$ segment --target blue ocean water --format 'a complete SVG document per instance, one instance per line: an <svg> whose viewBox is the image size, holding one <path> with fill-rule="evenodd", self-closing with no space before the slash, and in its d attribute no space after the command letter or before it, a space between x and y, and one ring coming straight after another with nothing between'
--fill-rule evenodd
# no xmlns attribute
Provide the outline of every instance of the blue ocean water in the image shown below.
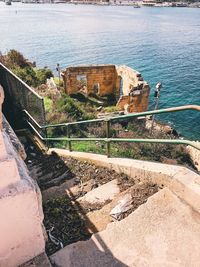
<svg viewBox="0 0 200 267"><path fill-rule="evenodd" d="M28 58L37 62L37 66L47 66L55 70L57 62L64 68L69 65L105 63L120 64L125 64L141 72L144 78L148 81L152 88L149 110L154 107L153 89L158 81L164 83L158 108L164 108L189 104L200 104L200 9L184 8L147 8L135 9L131 7L101 6L69 5L65 4L51 5L27 4L15 3L9 7L0 1L0 51L4 52L13 48L19 50ZM159 118L171 124L184 136L192 139L200 139L200 112L185 112L163 115Z"/></svg>

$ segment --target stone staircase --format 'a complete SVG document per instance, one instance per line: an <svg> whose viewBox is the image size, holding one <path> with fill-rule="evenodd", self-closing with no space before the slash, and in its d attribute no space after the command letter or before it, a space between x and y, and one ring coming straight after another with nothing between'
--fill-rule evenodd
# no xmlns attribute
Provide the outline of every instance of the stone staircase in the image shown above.
<svg viewBox="0 0 200 267"><path fill-rule="evenodd" d="M150 182L146 182L131 178L129 176L84 162L77 162L71 159L60 157L55 153L49 155L44 154L26 140L26 152L28 156L26 162L32 177L36 179L41 189L43 198L44 222L48 235L48 241L46 245L46 251L53 266L66 267L76 267L133 266L194 266L200 259L198 248L200 241L200 215L183 202L171 191L165 187L164 189Z"/></svg>
<svg viewBox="0 0 200 267"><path fill-rule="evenodd" d="M69 164L68 160L60 157L55 153L48 155L42 152L32 143L27 139L22 141L26 149L27 157L26 162L31 176L36 180L40 187L43 198L43 208L45 217L44 222L47 232L54 226L54 230L50 233L65 246L81 240L88 240L93 234L103 230L110 223L116 220L110 214L111 210L117 206L120 202L126 200L126 198L131 199L131 204L128 209L121 213L117 220L122 220L148 199L148 197L158 191L158 187L153 184L145 184L132 179L123 173L119 174L106 168L98 167L93 164L82 163L78 162L82 169L74 169L73 162ZM56 245L49 239L46 247L48 255L50 255L61 248L59 243ZM80 171L85 174L85 172L87 177L81 177ZM86 169L91 169L89 173Z"/></svg>
<svg viewBox="0 0 200 267"><path fill-rule="evenodd" d="M193 210L183 202L169 190L166 187L148 199L148 201L133 212L127 217L119 222L114 222L107 225L106 229L95 234L88 240L75 243L65 247L54 254L50 258L53 266L66 267L86 267L90 266L94 267L109 266L147 266L151 267L170 266L198 266L200 258L199 253L200 231L199 225L200 221L200 216Z"/></svg>
<svg viewBox="0 0 200 267"><path fill-rule="evenodd" d="M26 149L27 156L26 161L27 166L30 172L30 176L36 180L41 190L45 190L46 189L54 186L58 186L67 181L69 185L69 186L74 185L75 181L74 180L74 175L70 170L64 163L56 153L53 153L50 155L43 153L39 150L38 150L36 146L28 140L25 145Z"/></svg>

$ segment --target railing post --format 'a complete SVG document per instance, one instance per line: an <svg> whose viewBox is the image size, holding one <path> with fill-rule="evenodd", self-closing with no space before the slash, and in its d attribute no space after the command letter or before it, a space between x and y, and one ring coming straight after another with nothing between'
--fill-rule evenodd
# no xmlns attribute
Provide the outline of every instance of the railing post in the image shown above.
<svg viewBox="0 0 200 267"><path fill-rule="evenodd" d="M107 150L107 156L109 159L110 155L110 140L109 142L110 134L110 120L106 120L106 132L107 144L106 142Z"/></svg>
<svg viewBox="0 0 200 267"><path fill-rule="evenodd" d="M71 125L67 124L67 137L70 138L70 126ZM68 149L71 153L72 149L71 146L71 142L72 141L68 140Z"/></svg>
<svg viewBox="0 0 200 267"><path fill-rule="evenodd" d="M48 137L48 130L46 127L44 131L45 136L46 140ZM48 150L50 147L50 143L47 139L46 142L46 146Z"/></svg>

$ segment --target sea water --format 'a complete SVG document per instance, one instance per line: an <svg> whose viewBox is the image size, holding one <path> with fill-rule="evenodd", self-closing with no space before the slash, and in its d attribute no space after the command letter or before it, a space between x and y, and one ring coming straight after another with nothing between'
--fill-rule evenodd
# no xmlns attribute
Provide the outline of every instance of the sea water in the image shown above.
<svg viewBox="0 0 200 267"><path fill-rule="evenodd" d="M144 7L137 9L130 7L57 4L30 4L14 3L10 6L6 6L4 2L0 2L0 51L4 53L10 49L15 49L20 51L29 59L37 62L38 67L48 66L54 71L58 62L63 69L69 65L90 64L125 64L139 71L152 88L149 109L154 109L153 89L159 80L163 85L159 102L159 108L164 108L190 104L200 104L200 9L186 8L158 8ZM190 139L200 139L200 112L185 111L177 113L160 116L159 119L171 124L177 129L179 133Z"/></svg>

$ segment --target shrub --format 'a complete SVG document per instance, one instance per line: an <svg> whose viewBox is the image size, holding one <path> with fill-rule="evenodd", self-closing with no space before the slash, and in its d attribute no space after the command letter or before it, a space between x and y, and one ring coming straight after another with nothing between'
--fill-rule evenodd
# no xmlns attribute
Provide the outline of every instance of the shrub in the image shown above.
<svg viewBox="0 0 200 267"><path fill-rule="evenodd" d="M56 104L56 107L59 112L63 112L67 114L68 114L68 116L72 118L73 122L75 120L87 120L95 117L94 114L90 113L88 113L84 110L82 105L76 100L64 94L63 94L61 99L58 100Z"/></svg>
<svg viewBox="0 0 200 267"><path fill-rule="evenodd" d="M38 83L35 71L34 72L33 68L30 67L22 68L17 67L13 69L13 72L26 83L30 86L38 86Z"/></svg>
<svg viewBox="0 0 200 267"><path fill-rule="evenodd" d="M42 69L38 69L34 68L35 64L30 62L26 59L24 57L21 53L15 50L11 50L6 54L8 55L2 55L0 56L0 60L4 65L10 69L20 78L26 83L30 86L36 87L45 83L46 83L46 79L52 77L53 75L52 71L46 67Z"/></svg>
<svg viewBox="0 0 200 267"><path fill-rule="evenodd" d="M12 69L16 67L24 68L28 67L32 67L33 65L32 63L28 62L28 60L24 58L24 56L19 52L13 49L9 51L6 56L3 57L3 62L7 67Z"/></svg>
<svg viewBox="0 0 200 267"><path fill-rule="evenodd" d="M54 76L53 75L53 74L51 70L45 67L46 68L41 69L37 69L35 70L36 74L36 77L38 85L40 85L46 83L46 80Z"/></svg>

